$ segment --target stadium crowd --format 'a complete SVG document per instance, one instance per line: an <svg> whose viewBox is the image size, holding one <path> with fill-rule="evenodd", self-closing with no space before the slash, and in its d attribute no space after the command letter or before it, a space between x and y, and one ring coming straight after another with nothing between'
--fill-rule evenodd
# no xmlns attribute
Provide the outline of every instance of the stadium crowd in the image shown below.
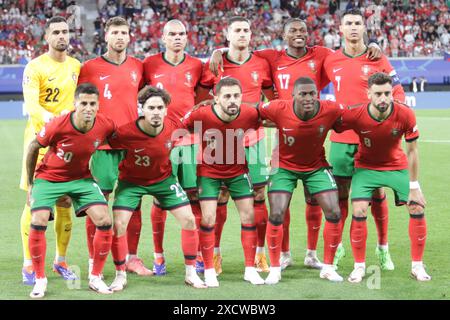
<svg viewBox="0 0 450 320"><path fill-rule="evenodd" d="M1 9L0 44L0 64L9 64L24 63L44 52L43 28L46 18L58 14L68 18L75 36L71 38L71 55L82 61L105 52L104 32L103 27L108 18L117 15L124 15L130 23L134 40L129 51L141 59L164 48L161 42L162 24L169 19L176 18L187 23L189 43L187 50L190 54L200 57L208 57L214 48L225 46L224 20L227 16L240 15L248 17L253 23L253 48L258 49L271 47L282 48L281 34L283 21L289 17L299 17L306 20L310 30L309 45L321 45L335 49L341 46L338 24L341 4L337 0L305 1L254 0L238 1L234 0L216 1L171 0L159 1L125 0L97 0L98 16L94 22L95 32L92 51L89 53L82 41L82 27L79 7L74 1L56 0L38 0L31 6L29 1L17 1L1 0L0 5ZM399 57L442 56L444 52L450 50L450 1L443 0L381 1L363 0L361 1L348 1L344 8L360 7L367 19L368 37L377 41L388 56Z"/></svg>

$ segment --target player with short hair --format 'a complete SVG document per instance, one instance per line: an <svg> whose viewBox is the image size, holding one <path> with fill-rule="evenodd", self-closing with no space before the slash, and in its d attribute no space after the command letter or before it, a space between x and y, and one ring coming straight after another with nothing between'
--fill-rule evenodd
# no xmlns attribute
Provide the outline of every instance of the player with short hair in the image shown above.
<svg viewBox="0 0 450 320"><path fill-rule="evenodd" d="M253 207L253 187L248 175L248 170L244 146L244 139L249 130L256 130L260 127L259 117L257 109L245 104L241 104L243 95L240 81L231 77L227 77L219 81L215 88L214 104L205 106L189 113L184 117L183 122L188 129L198 131L202 140L201 158L197 167L199 197L202 214L202 219L199 232L201 248L205 266L204 274L207 287L218 287L219 283L213 261L215 237L215 219L219 193L222 185L227 187L239 213L241 221L241 238L245 259L245 269L244 280L248 281L253 284L264 284L264 280L259 275L254 266L254 262L256 247L256 228Z"/></svg>
<svg viewBox="0 0 450 320"><path fill-rule="evenodd" d="M48 52L30 61L25 67L23 79L23 91L25 108L29 116L24 135L24 153L20 186L22 190L28 191L28 179L26 169L26 156L28 147L42 127L54 117L68 112L73 109L74 94L80 69L80 62L66 54L69 43L69 28L65 18L56 16L49 19L46 23L44 37L49 46ZM58 273L66 280L76 280L77 276L69 269L65 259L71 235L72 222L71 217L71 203L69 198L64 201L58 201L56 205L54 229L56 234L56 254L52 269ZM27 285L35 285L35 272L32 267L30 251L28 244L28 240L30 229L31 213L29 205L25 204L21 219L21 230L24 260L22 272L23 283ZM47 149L40 149L37 163L40 163Z"/></svg>
<svg viewBox="0 0 450 320"><path fill-rule="evenodd" d="M112 235L112 221L108 211L107 202L99 187L93 179L89 169L89 161L91 156L100 144L115 131L115 126L113 122L101 114L97 115L99 104L99 93L95 85L87 83L78 86L75 92L75 111L57 118L45 125L30 145L27 155L27 162L28 184L32 186L29 195L32 216L29 239L29 244L33 267L36 273L36 283L30 295L31 298L43 298L47 288L47 279L45 275L45 266L46 244L45 232L55 202L68 197L72 199L76 215L80 216L86 214L90 216L96 226L96 230L93 243L94 251L92 272L89 276L89 288L99 293L106 294L113 293L100 277L111 247ZM50 147L42 162L35 171L36 163L40 148Z"/></svg>
<svg viewBox="0 0 450 320"><path fill-rule="evenodd" d="M127 282L125 263L127 252L127 241L126 230L133 211L138 207L143 195L152 195L157 199L160 206L165 210L170 210L182 227L181 239L186 268L185 283L196 288L206 288L205 283L196 275L195 264L199 242L198 232L187 195L176 179L172 172L172 167L169 159L173 141L181 124L180 120L176 121L167 117L167 107L170 102L170 96L165 90L153 87L145 87L139 94L139 102L142 106L143 116L131 122L120 127L109 142L113 148L125 150L126 155L119 167L119 180L113 207L114 221L114 234L112 250L114 262L116 266L116 277L111 286L112 291L122 291Z"/></svg>
<svg viewBox="0 0 450 320"><path fill-rule="evenodd" d="M261 119L273 121L278 129L279 149L279 159L272 159L272 170L269 182L269 192L270 214L266 233L271 265L269 274L264 283L269 284L277 284L281 278L280 255L283 232L283 220L298 180L301 180L309 195L317 201L325 214L324 245L324 263L319 277L338 282L344 279L336 273L333 263L335 252L339 243L340 231L340 213L337 188L335 181L329 169L329 165L325 158L324 142L327 136L328 131L340 123L342 111L337 103L330 101L319 101L316 84L313 79L306 77L300 77L294 82L293 99L285 100L274 100L263 105L259 109Z"/></svg>
<svg viewBox="0 0 450 320"><path fill-rule="evenodd" d="M395 70L384 55L378 60L372 61L366 57L367 47L364 43L363 37L366 31L363 17L359 9L354 9L344 13L341 19L340 29L344 36L345 44L343 48L328 56L324 63L325 75L332 81L335 91L336 101L346 106L368 101L367 94L367 80L373 73L382 72L389 73L393 77L394 93L394 98L399 101L405 101L404 92ZM329 160L333 168L333 174L338 185L341 212L342 216L341 223L343 229L348 212L348 196L354 170L354 156L357 151L359 141L355 132L349 130L342 133L332 132L330 137L331 143ZM378 236L378 244L375 250L383 270L393 270L394 266L389 253L387 236L388 230L388 208L385 191L381 188L374 191L373 198L371 202L371 210L376 224ZM335 265L339 264L339 260L346 254L341 241L335 259Z"/></svg>
<svg viewBox="0 0 450 320"><path fill-rule="evenodd" d="M145 83L166 90L171 95L171 100L167 110L167 117L179 120L192 108L196 100L196 90L202 74L202 61L184 52L187 42L187 33L184 24L179 20L174 19L169 21L164 25L163 34L161 39L165 46L166 50L148 57L144 60L144 77ZM172 171L187 194L198 226L201 218L201 211L198 197L196 176L196 155L198 151L198 137L189 134L175 142L171 155ZM153 272L157 275L166 275L166 264L164 256L163 243L165 224L167 213L155 201L152 206L151 217L153 231L154 255ZM199 250L197 256L196 267L198 272L203 272L203 261Z"/></svg>
<svg viewBox="0 0 450 320"><path fill-rule="evenodd" d="M105 40L107 44L107 52L101 56L87 61L83 64L80 73L79 83L91 82L97 86L100 92L100 106L99 113L106 115L118 126L128 123L138 118L137 95L143 84L143 66L140 60L127 54L126 50L130 41L130 28L128 23L123 17L112 17L105 23ZM105 145L94 153L91 163L91 171L107 199L114 188L118 177L118 164L123 158L123 151L112 149L109 145ZM141 224L141 216L140 206L138 206L128 225L128 234L129 254L127 264L128 271L143 275L153 275L152 271L146 268L141 260L137 255L137 249L140 236ZM86 221L86 229L89 254L89 268L92 268L92 256L93 252L92 239L96 228L87 216Z"/></svg>
<svg viewBox="0 0 450 320"><path fill-rule="evenodd" d="M353 176L351 195L353 213L350 234L353 253L355 261L354 268L348 279L351 283L361 282L365 274L365 257L367 234L367 212L373 191L381 187L390 187L394 191L396 205L406 205L410 215L409 224L409 234L411 245L412 268L411 275L419 281L427 281L432 279L426 272L422 261L427 233L424 212L426 202L419 185L418 180L419 166L417 141L419 134L414 113L409 107L393 100L393 87L394 81L387 73L375 73L368 78L368 92L369 104L364 103L344 113L342 129L353 129L358 136L360 144L355 157L355 172ZM402 150L401 141L404 135L406 142L406 153Z"/></svg>
<svg viewBox="0 0 450 320"><path fill-rule="evenodd" d="M216 76L210 71L207 63L201 80L200 85L208 90L212 88L222 79L229 77L233 77L239 80L242 86L243 98L243 103L250 104L256 107L261 101L262 93L269 98L273 98L273 85L269 65L267 61L251 53L249 47L252 32L250 22L244 17L235 16L228 20L227 39L229 43L229 50L224 56L223 72ZM250 134L245 138L246 154L250 176L255 193L254 206L255 221L257 228L258 241L255 259L255 265L259 271L269 272L269 269L264 251L265 233L268 215L265 199L265 187L268 177L268 169L265 160L266 153L264 139L264 130L262 126L257 131ZM215 245L215 266L217 273L221 272L220 238L227 215L226 204L229 198L228 192L222 190L217 208L216 240Z"/></svg>
<svg viewBox="0 0 450 320"><path fill-rule="evenodd" d="M266 59L270 66L272 77L277 94L278 99L291 100L295 81L300 77L307 76L314 80L314 81L319 92L329 83L328 77L323 76L323 65L326 57L334 52L326 47L317 46L307 47L308 39L308 32L306 22L298 18L290 18L284 23L283 30L283 39L287 47L285 50L278 50L269 48L255 51L252 53L259 57ZM316 250L322 221L322 211L318 203L311 197L307 194L305 194L306 203L305 216L307 227L307 248L304 260L304 265L314 268L320 269L322 265L317 256ZM280 264L282 271L293 263L290 251L289 236L290 212L288 208L284 217L282 249L280 258L281 260ZM210 68L214 75L218 73L219 67L223 68L223 64L222 53L228 51L227 47L213 52L210 63ZM367 55L369 59L378 59L381 55L381 51L375 43L370 43Z"/></svg>

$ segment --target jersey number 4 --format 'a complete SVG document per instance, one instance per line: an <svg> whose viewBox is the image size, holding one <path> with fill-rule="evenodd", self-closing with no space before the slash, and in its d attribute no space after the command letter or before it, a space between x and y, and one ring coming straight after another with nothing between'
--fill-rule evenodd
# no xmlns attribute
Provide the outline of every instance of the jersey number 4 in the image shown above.
<svg viewBox="0 0 450 320"><path fill-rule="evenodd" d="M112 94L110 90L109 89L109 84L106 84L104 88L104 92L103 95L105 98L110 100L111 98L112 100Z"/></svg>

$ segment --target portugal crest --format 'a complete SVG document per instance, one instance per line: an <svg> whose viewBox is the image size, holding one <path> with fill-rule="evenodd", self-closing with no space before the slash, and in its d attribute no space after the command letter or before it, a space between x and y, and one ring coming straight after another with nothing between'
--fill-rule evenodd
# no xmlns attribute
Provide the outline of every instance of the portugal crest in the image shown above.
<svg viewBox="0 0 450 320"><path fill-rule="evenodd" d="M315 61L314 60L310 60L309 62L308 60L308 65L312 72L315 73L317 72L316 67Z"/></svg>
<svg viewBox="0 0 450 320"><path fill-rule="evenodd" d="M165 147L170 150L172 147L172 141L168 140L165 144Z"/></svg>
<svg viewBox="0 0 450 320"><path fill-rule="evenodd" d="M257 71L253 71L251 74L251 76L253 84L258 85L259 75Z"/></svg>
<svg viewBox="0 0 450 320"><path fill-rule="evenodd" d="M137 81L137 73L134 71L133 70L130 74L132 80L135 84Z"/></svg>
<svg viewBox="0 0 450 320"><path fill-rule="evenodd" d="M190 72L186 72L188 73L185 73L185 78L186 82L185 83L188 87L192 87L192 80L193 78L191 73Z"/></svg>
<svg viewBox="0 0 450 320"><path fill-rule="evenodd" d="M320 125L318 129L319 135L320 136L322 136L325 132L325 127L324 125Z"/></svg>
<svg viewBox="0 0 450 320"><path fill-rule="evenodd" d="M363 73L364 76L368 76L370 72L370 70L371 70L369 65L363 65L361 69Z"/></svg>
<svg viewBox="0 0 450 320"><path fill-rule="evenodd" d="M95 149L97 149L101 142L100 139L97 138L94 142L93 144Z"/></svg>
<svg viewBox="0 0 450 320"><path fill-rule="evenodd" d="M397 137L400 133L400 129L396 128L393 128L391 132L391 133L393 137Z"/></svg>

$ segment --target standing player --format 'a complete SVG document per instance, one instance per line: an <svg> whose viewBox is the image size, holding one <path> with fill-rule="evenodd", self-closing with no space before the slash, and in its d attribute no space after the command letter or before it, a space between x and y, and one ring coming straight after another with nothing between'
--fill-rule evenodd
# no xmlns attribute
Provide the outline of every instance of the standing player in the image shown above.
<svg viewBox="0 0 450 320"><path fill-rule="evenodd" d="M36 272L36 283L30 295L31 298L44 298L47 286L47 279L45 275L45 266L46 244L45 232L51 212L56 201L67 196L72 199L77 216L86 213L90 216L96 226L96 230L93 243L94 249L93 271L89 275L89 287L96 292L104 294L112 294L111 290L103 281L100 276L110 250L112 241L111 218L109 214L106 200L98 186L92 178L89 168L89 161L96 148L115 131L114 123L106 117L97 114L99 99L99 92L95 86L87 83L77 87L75 94L75 111L57 118L45 126L31 143L27 155L27 162L28 184L32 186L30 194L30 203L32 216L29 239L29 245L32 258L33 267ZM50 147L39 167L34 171L40 148Z"/></svg>
<svg viewBox="0 0 450 320"><path fill-rule="evenodd" d="M45 26L45 39L49 46L48 52L32 60L25 68L23 79L23 91L26 110L29 116L24 135L24 155L20 188L26 191L28 190L28 179L26 171L26 155L30 142L35 139L36 135L47 122L53 117L67 112L73 109L73 99L80 70L80 62L66 55L69 42L69 30L67 22L63 17L56 16L49 19ZM66 254L71 235L72 222L71 217L71 203L69 198L64 201L58 201L56 205L54 230L56 234L56 255L53 267L54 271L59 273L66 280L73 280L77 279L76 275L68 268L65 259ZM32 266L28 241L31 217L30 207L26 203L21 218L21 230L24 259L22 274L24 284L31 285L35 284L35 273ZM41 148L38 159L38 164L42 159L46 150Z"/></svg>
<svg viewBox="0 0 450 320"><path fill-rule="evenodd" d="M202 63L199 59L192 57L184 52L187 42L186 28L180 20L171 20L164 25L162 40L166 48L165 52L156 54L148 57L144 60L144 77L145 83L165 90L170 93L171 101L168 107L168 117L177 120L181 119L192 107L195 103L195 91L200 80L202 72ZM187 194L198 226L201 218L201 212L198 198L196 176L196 163L195 159L198 149L198 144L193 135L188 135L175 142L171 157L173 174L178 177L178 181ZM163 250L163 241L165 225L167 214L158 204L154 203L151 212L151 218L153 230L154 254L153 272L157 275L165 275L166 267ZM197 271L203 271L203 263L200 253L197 258Z"/></svg>
<svg viewBox="0 0 450 320"><path fill-rule="evenodd" d="M116 266L116 277L111 286L112 291L121 291L127 283L125 268L125 260L127 252L127 239L125 234L127 226L133 212L139 204L143 195L152 195L157 199L160 207L171 212L182 226L181 239L186 268L185 283L196 288L206 288L205 284L198 276L195 269L195 263L199 242L195 219L191 210L187 195L172 173L172 169L169 157L172 147L172 140L181 124L180 119L176 121L166 117L168 106L171 98L165 90L152 87L145 87L139 94L139 102L142 106L144 116L119 128L116 133L109 141L112 147L126 150L126 155L119 168L120 174L113 207L114 217L114 234L112 251L114 262Z"/></svg>
<svg viewBox="0 0 450 320"><path fill-rule="evenodd" d="M251 35L250 22L242 17L233 17L228 21L227 36L229 43L229 50L224 56L223 71L217 77L210 71L207 63L200 85L209 90L223 78L233 77L239 80L242 86L243 102L256 107L261 100L262 93L269 98L273 98L272 79L270 73L270 68L266 60L253 55L249 49ZM268 215L265 199L265 187L267 183L268 171L265 161L266 154L264 140L264 130L261 126L257 132L246 136L245 143L250 177L255 192L254 211L258 237L258 244L255 259L255 265L259 271L269 272L264 249L265 233ZM217 273L221 272L220 238L226 218L226 203L229 197L229 193L225 192L220 195L217 216L217 238L215 244L215 265Z"/></svg>
<svg viewBox="0 0 450 320"><path fill-rule="evenodd" d="M285 23L283 29L283 39L287 46L286 50L279 51L274 49L266 49L254 51L255 55L266 59L270 66L275 88L278 94L278 98L285 100L292 99L292 95L295 81L300 77L307 76L313 79L320 92L329 82L328 78L323 76L323 64L327 56L334 52L329 49L321 46L307 47L308 37L308 32L306 24L303 20L296 18L290 18ZM306 203L305 215L307 226L307 250L304 262L305 265L313 268L321 268L321 264L317 256L316 250L322 219L322 211L316 200L305 193ZM281 269L283 270L293 263L291 256L289 245L289 234L290 212L288 207L284 218L283 229L283 237L281 257ZM216 75L220 64L223 67L223 61L221 51L226 52L227 48L215 51L212 56L210 64L211 71ZM369 59L377 59L381 54L378 45L371 45L367 55Z"/></svg>
<svg viewBox="0 0 450 320"><path fill-rule="evenodd" d="M270 177L269 190L270 215L266 233L271 265L269 275L266 280L266 284L276 284L281 278L280 255L283 232L283 220L298 180L303 182L304 189L317 201L324 212L326 219L324 233L324 264L321 270L320 277L339 282L344 279L336 273L333 263L334 256L338 245L341 231L339 222L340 216L337 187L334 179L329 169L329 165L325 158L325 151L323 145L329 130L340 123L342 111L337 103L329 101L319 101L316 84L310 77L300 77L294 83L293 99L287 100L274 100L259 107L261 120L269 120L274 123L278 129L279 145L279 160L272 164L272 173Z"/></svg>
<svg viewBox="0 0 450 320"><path fill-rule="evenodd" d="M127 21L121 17L112 17L105 24L105 40L107 44L107 52L101 56L84 63L81 69L79 83L90 82L96 85L100 92L100 106L99 113L107 115L118 127L138 118L137 107L137 95L142 83L143 66L141 61L131 56L127 55L126 50L130 41L129 26ZM102 147L93 155L91 163L91 170L102 191L106 197L113 191L118 175L118 165L123 157L122 151L112 149L107 145ZM151 271L144 266L142 260L137 257L137 249L141 228L140 205L133 215L129 224L128 234L129 254L127 265L129 271L142 275L152 275ZM89 266L92 267L93 250L92 243L95 227L87 216L86 226L89 254Z"/></svg>
<svg viewBox="0 0 450 320"><path fill-rule="evenodd" d="M411 250L412 264L411 275L419 281L427 281L432 279L426 272L422 261L427 234L424 210L426 203L418 182L418 153L417 140L419 136L414 112L404 104L395 102L392 95L393 87L393 81L390 76L385 73L375 73L368 78L368 97L370 102L347 111L343 117L343 126L354 130L359 138L360 145L355 157L355 171L353 178L351 195L353 211L353 216L350 234L353 253L355 261L354 268L348 279L351 283L361 282L365 274L365 257L367 234L367 228L366 219L372 193L376 188L389 187L393 189L397 206L407 204L407 208L410 215L409 224L409 235L411 243ZM407 155L403 151L401 145L401 137L405 135Z"/></svg>
<svg viewBox="0 0 450 320"><path fill-rule="evenodd" d="M218 287L219 283L213 261L215 237L214 233L215 219L219 193L222 185L227 187L235 203L241 219L241 238L245 259L245 270L244 279L254 284L264 284L264 280L259 275L254 266L254 262L256 247L256 228L253 209L253 194L252 185L248 176L248 170L243 143L246 131L256 129L260 126L258 111L249 105L241 104L243 94L240 82L236 78L227 77L219 81L215 88L214 104L202 107L186 115L183 121L186 127L190 130L200 131L202 139L202 158L197 168L200 204L202 213L202 218L199 235L201 248L205 266L204 274L207 287Z"/></svg>
<svg viewBox="0 0 450 320"><path fill-rule="evenodd" d="M393 77L394 95L395 100L404 101L405 95L396 73L384 54L379 60L371 61L366 57L367 47L364 43L363 36L366 31L363 17L358 8L344 13L341 20L340 30L343 34L345 42L344 48L327 57L324 64L326 75L332 82L335 89L336 101L344 105L349 106L363 102L368 102L367 93L367 80L370 75L376 72L385 72ZM355 132L349 130L340 134L332 131L331 138L330 162L333 168L333 174L338 185L343 228L348 212L348 196L354 168L354 156L358 147L358 138ZM394 265L389 254L387 237L388 225L388 208L385 194L383 189L376 189L374 193L371 205L378 233L378 245L376 250L382 269L387 270L394 270ZM341 243L336 254L335 262L336 266L340 259L346 254Z"/></svg>

